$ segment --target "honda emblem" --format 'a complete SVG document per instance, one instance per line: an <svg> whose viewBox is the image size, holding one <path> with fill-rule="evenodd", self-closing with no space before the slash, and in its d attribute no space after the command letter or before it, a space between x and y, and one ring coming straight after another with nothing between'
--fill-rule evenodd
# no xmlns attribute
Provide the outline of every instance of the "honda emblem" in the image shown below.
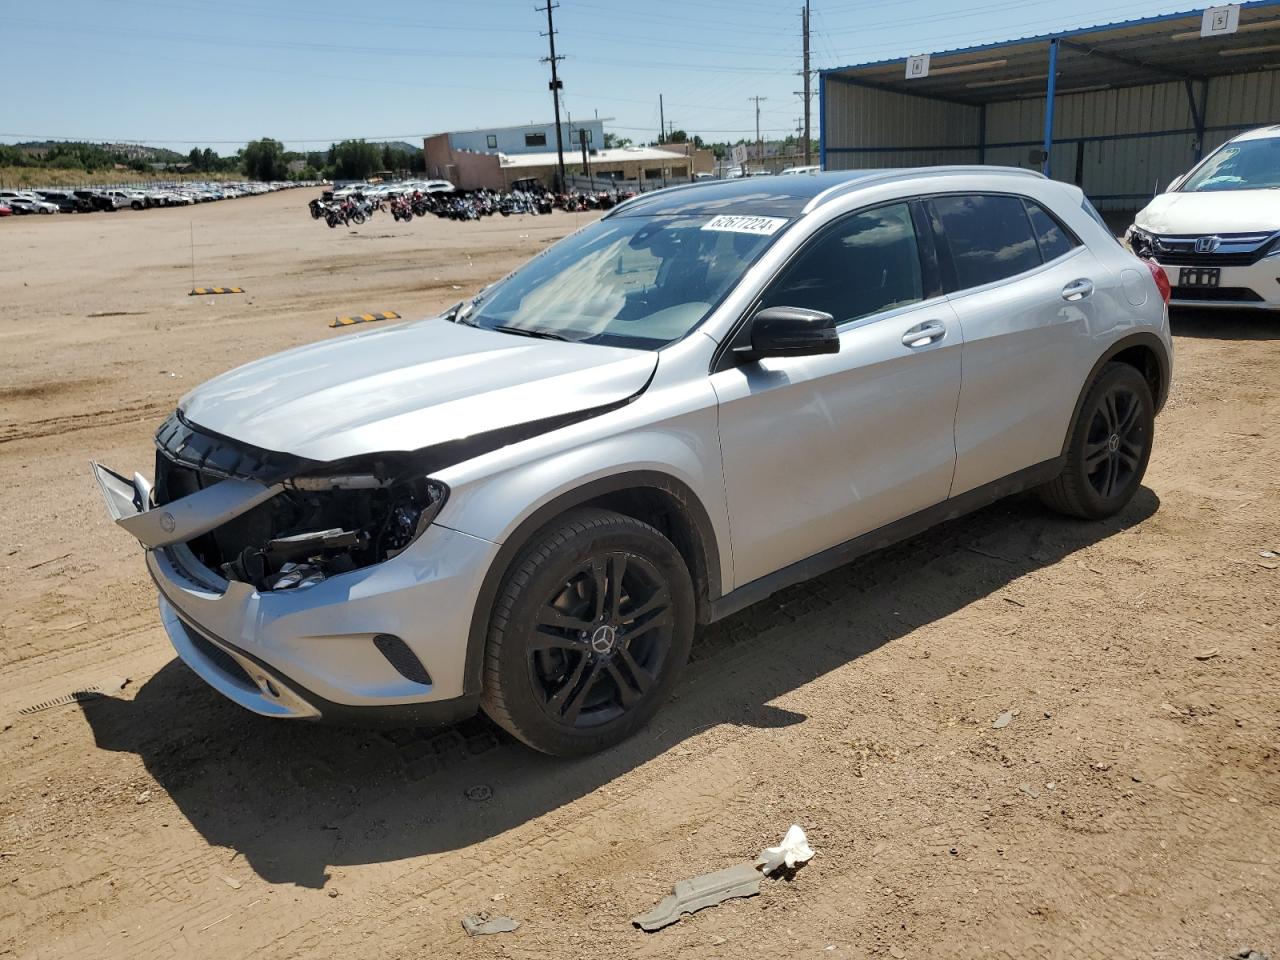
<svg viewBox="0 0 1280 960"><path fill-rule="evenodd" d="M1195 239L1195 253L1212 253L1217 249L1221 242L1219 237L1215 236L1208 236Z"/></svg>

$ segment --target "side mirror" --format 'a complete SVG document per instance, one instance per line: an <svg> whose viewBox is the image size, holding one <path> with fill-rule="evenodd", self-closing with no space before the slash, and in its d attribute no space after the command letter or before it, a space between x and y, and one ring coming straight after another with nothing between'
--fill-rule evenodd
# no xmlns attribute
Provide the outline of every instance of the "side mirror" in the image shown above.
<svg viewBox="0 0 1280 960"><path fill-rule="evenodd" d="M751 319L749 326L750 343L734 348L734 352L745 359L754 360L770 357L788 357L839 353L840 340L832 314L803 308L777 306L760 309Z"/></svg>

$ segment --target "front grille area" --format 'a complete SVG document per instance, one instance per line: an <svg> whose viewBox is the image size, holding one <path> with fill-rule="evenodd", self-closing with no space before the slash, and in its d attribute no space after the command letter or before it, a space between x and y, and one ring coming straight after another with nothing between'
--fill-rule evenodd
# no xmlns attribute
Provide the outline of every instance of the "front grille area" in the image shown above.
<svg viewBox="0 0 1280 960"><path fill-rule="evenodd" d="M1272 247L1277 234L1269 233L1208 235L1217 241L1216 249L1210 252L1196 252L1196 243L1207 236L1163 235L1153 237L1155 258L1160 264L1168 266L1193 266L1212 267L1249 266L1258 262Z"/></svg>
<svg viewBox="0 0 1280 960"><path fill-rule="evenodd" d="M175 412L160 426L155 438L158 452L157 473L164 472L160 458L196 474L218 479L236 478L257 480L265 484L271 484L302 471L309 463L300 458L255 447L205 432L186 421L180 412Z"/></svg>
<svg viewBox="0 0 1280 960"><path fill-rule="evenodd" d="M1264 302L1264 298L1251 289L1243 287L1183 287L1173 286L1172 291L1172 299L1188 301L1219 302Z"/></svg>

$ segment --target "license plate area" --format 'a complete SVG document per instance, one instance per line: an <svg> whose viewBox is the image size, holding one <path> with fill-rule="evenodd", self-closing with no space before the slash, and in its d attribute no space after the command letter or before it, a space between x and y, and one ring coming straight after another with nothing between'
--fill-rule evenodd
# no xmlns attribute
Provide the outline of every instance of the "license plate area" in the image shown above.
<svg viewBox="0 0 1280 960"><path fill-rule="evenodd" d="M1191 268L1180 268L1177 286L1184 287L1215 288L1219 286L1220 280L1220 268L1189 267Z"/></svg>

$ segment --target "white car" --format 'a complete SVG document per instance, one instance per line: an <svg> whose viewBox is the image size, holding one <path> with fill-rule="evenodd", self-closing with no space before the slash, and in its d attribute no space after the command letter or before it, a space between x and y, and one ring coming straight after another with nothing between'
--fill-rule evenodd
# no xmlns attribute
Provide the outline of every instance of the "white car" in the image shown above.
<svg viewBox="0 0 1280 960"><path fill-rule="evenodd" d="M1249 131L1223 144L1139 212L1125 238L1135 253L1161 264L1173 284L1171 305L1280 310L1280 124Z"/></svg>
<svg viewBox="0 0 1280 960"><path fill-rule="evenodd" d="M795 166L786 168L780 171L779 175L796 175L818 173L822 169L820 165L803 165L801 166Z"/></svg>

